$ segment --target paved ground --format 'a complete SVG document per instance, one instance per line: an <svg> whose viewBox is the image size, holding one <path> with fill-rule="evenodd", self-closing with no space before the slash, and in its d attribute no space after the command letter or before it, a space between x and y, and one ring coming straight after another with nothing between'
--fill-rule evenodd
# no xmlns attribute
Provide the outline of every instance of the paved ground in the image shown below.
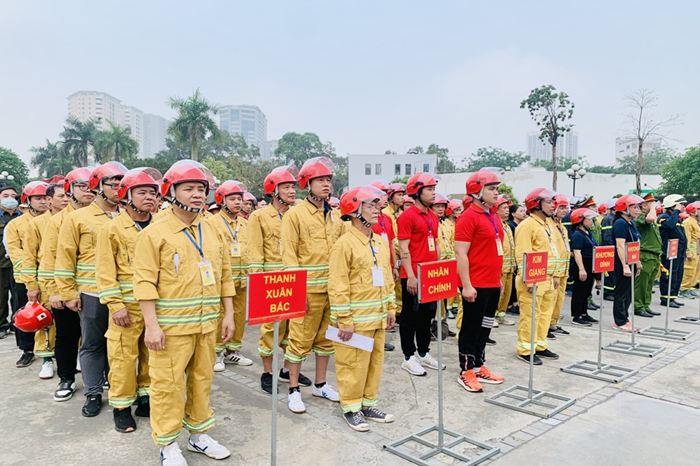
<svg viewBox="0 0 700 466"><path fill-rule="evenodd" d="M563 373L560 368L581 359L596 359L598 329L572 327L568 318L562 323L572 334L550 342L550 348L562 356L559 361L545 361L544 366L535 368L535 388L575 398L577 403L548 420L483 402L485 398L514 384L527 385L528 366L515 358L515 327L501 327L492 334L499 344L488 348L488 367L507 378L504 386L487 386L484 394L469 394L456 384L457 348L455 338L445 341L445 427L500 448L502 453L485 464L508 465L513 464L566 465L599 464L623 465L694 464L700 445L697 428L700 423L700 344L696 334L687 341L671 342L641 336L638 341L665 346L664 352L653 358L603 351L603 361L640 370L632 379L615 384ZM110 409L106 408L97 418L87 419L80 416L81 395L66 403L55 403L50 399L58 380L38 380L39 362L21 370L13 366L19 355L11 338L0 341L0 399L4 400L0 421L6 446L0 451L0 465L92 464L105 465L158 465L148 422L140 419L136 433L120 434L113 429ZM302 391L309 412L298 416L288 411L284 402L279 404L278 465L406 465L410 463L383 450L385 444L437 422L437 374L432 371L424 378L412 378L400 369L401 355L397 352L387 354L380 396L381 408L396 415L398 422L386 425L373 424L371 433L354 433L344 424L337 405L310 396L310 388ZM270 398L259 390L259 365L257 358L251 367L227 366L228 370L215 376L212 400L218 424L211 434L232 450L233 456L220 464L269 465ZM693 300L681 310L672 310L671 327L700 332L700 326L673 323L673 317L699 313L700 300ZM603 342L630 338L611 331L610 303L606 303ZM251 327L244 340L244 353L254 357L258 331ZM185 452L190 465L213 464L212 460ZM429 462L434 465L461 464L441 454ZM638 318L636 324L663 325L662 316L651 319ZM314 371L312 359L304 364L303 372L311 376ZM389 341L398 345L398 335L389 335ZM465 449L471 455L478 453L473 449ZM435 343L432 353L438 355ZM187 440L183 433L180 444Z"/></svg>

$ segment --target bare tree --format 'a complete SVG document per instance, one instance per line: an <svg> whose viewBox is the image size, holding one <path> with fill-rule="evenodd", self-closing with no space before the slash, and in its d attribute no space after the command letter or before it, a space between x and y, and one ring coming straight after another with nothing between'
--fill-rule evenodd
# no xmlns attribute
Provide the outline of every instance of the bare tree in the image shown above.
<svg viewBox="0 0 700 466"><path fill-rule="evenodd" d="M643 159L643 153L644 145L648 138L655 138L663 140L667 139L669 127L682 124L682 115L678 114L672 115L664 119L658 121L654 120L651 114L651 110L658 105L659 97L652 91L643 88L624 96L623 99L626 103L625 107L631 109L630 112L623 114L625 122L623 131L625 136L636 139L638 145L637 150L637 155L635 167L636 189L637 195L641 195L641 175Z"/></svg>

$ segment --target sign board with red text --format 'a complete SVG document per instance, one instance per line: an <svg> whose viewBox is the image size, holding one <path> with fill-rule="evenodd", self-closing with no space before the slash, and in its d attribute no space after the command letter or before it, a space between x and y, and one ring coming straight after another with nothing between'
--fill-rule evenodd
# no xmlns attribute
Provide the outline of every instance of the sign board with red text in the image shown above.
<svg viewBox="0 0 700 466"><path fill-rule="evenodd" d="M420 303L425 303L437 301L454 297L459 295L457 265L456 260L450 260L421 263L417 264L418 280L418 298Z"/></svg>
<svg viewBox="0 0 700 466"><path fill-rule="evenodd" d="M666 256L668 260L675 259L679 258L678 257L678 251L679 239L670 239L668 242Z"/></svg>
<svg viewBox="0 0 700 466"><path fill-rule="evenodd" d="M247 313L248 325L256 325L271 322L286 320L306 316L306 290L307 270L298 270L296 271L252 273L248 275L247 294Z"/></svg>
<svg viewBox="0 0 700 466"><path fill-rule="evenodd" d="M548 278L547 269L548 271L548 252L545 251L541 252L537 252L525 253L523 262L524 266L523 275L523 282L526 284L532 284L546 281Z"/></svg>
<svg viewBox="0 0 700 466"><path fill-rule="evenodd" d="M593 266L594 273L601 273L614 271L615 246L599 246L594 248L594 268Z"/></svg>
<svg viewBox="0 0 700 466"><path fill-rule="evenodd" d="M626 244L626 253L627 257L626 257L628 265L635 264L640 262L640 242L631 242Z"/></svg>

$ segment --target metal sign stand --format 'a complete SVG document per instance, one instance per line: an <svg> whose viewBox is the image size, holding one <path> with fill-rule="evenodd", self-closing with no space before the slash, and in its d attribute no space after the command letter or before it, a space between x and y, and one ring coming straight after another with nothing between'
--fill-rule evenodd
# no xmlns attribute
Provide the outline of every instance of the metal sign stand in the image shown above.
<svg viewBox="0 0 700 466"><path fill-rule="evenodd" d="M665 327L648 326L642 329L639 333L646 336L650 336L672 340L679 341L684 341L694 335L694 332L690 332L672 329L669 328L669 320L671 296L671 289L673 266L675 258L671 258L669 264L669 273L666 304Z"/></svg>
<svg viewBox="0 0 700 466"><path fill-rule="evenodd" d="M660 346L635 342L634 310L633 308L630 317L631 326L633 330L631 334L631 341L629 342L617 340L601 348L605 350L645 357L654 357L662 352L667 348ZM635 264L630 264L632 274L631 275L631 305L634 306L635 271L636 269Z"/></svg>
<svg viewBox="0 0 700 466"><path fill-rule="evenodd" d="M439 454L443 454L460 461L465 465L470 466L476 465L500 453L500 449L474 439L444 427L443 412L443 396L442 329L441 321L442 309L442 300L438 301L436 317L439 321L437 326L438 360L438 425L426 428L415 433L401 438L389 444L382 446L385 450L415 464L422 466L431 466L430 459ZM453 449L462 443L466 443L485 451L471 458ZM405 448L399 449L402 445L411 442L415 442L430 449L424 453L414 452ZM423 437L435 431L439 434L437 444ZM445 443L445 433L451 438Z"/></svg>
<svg viewBox="0 0 700 466"><path fill-rule="evenodd" d="M675 322L682 323L686 323L691 324L700 325L700 299L698 299L699 307L699 315L697 316L683 316L677 319L675 319Z"/></svg>
<svg viewBox="0 0 700 466"><path fill-rule="evenodd" d="M490 397L485 399L485 401L499 406L544 418L548 418L553 416L575 403L576 399L536 389L533 388L535 347L536 317L536 303L537 283L534 283L532 292L533 300L532 304L531 325L529 381L527 387L519 385L513 386ZM534 407L546 408L548 411L543 411ZM544 400L554 400L552 403ZM513 403L506 401L507 400L513 400Z"/></svg>
<svg viewBox="0 0 700 466"><path fill-rule="evenodd" d="M276 466L276 451L277 429L278 388L278 348L276 348L279 338L279 321L274 321L273 346L274 348L272 366L272 393L271 398L272 402L271 435L271 466Z"/></svg>

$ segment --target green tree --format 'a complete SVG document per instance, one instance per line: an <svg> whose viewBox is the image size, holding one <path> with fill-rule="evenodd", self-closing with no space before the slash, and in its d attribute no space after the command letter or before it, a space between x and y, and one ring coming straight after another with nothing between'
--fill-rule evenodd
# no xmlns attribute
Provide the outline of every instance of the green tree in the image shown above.
<svg viewBox="0 0 700 466"><path fill-rule="evenodd" d="M683 155L681 155L675 158L669 163L662 168L661 174L664 180L661 185L659 191L665 194L681 194L688 198L692 198L696 199L700 198L700 145L689 148Z"/></svg>
<svg viewBox="0 0 700 466"><path fill-rule="evenodd" d="M461 171L454 162L448 157L449 149L445 148L441 148L438 144L430 144L426 153L427 154L433 154L437 156L437 164L436 171L438 174L445 173L455 173Z"/></svg>
<svg viewBox="0 0 700 466"><path fill-rule="evenodd" d="M30 161L31 166L38 169L39 176L43 178L50 178L56 175L65 175L75 167L74 160L71 154L67 153L62 143L58 142L53 143L46 139L46 146L33 147L29 150L34 154Z"/></svg>
<svg viewBox="0 0 700 466"><path fill-rule="evenodd" d="M663 167L672 161L677 155L672 149L660 148L643 154L640 174L655 175L661 174ZM620 173L631 174L636 174L638 159L638 154L633 154L625 157L621 157L617 159L620 171Z"/></svg>
<svg viewBox="0 0 700 466"><path fill-rule="evenodd" d="M93 149L97 139L98 131L97 126L101 120L89 119L83 122L76 118L69 116L66 120L66 125L64 125L64 130L59 134L63 139L62 145L64 150L72 157L73 166L78 167L83 167L88 165L89 156ZM99 158L96 156L94 161L99 162Z"/></svg>
<svg viewBox="0 0 700 466"><path fill-rule="evenodd" d="M621 174L623 173L619 167L612 166L598 165L593 165L595 166L586 167L587 173L594 173L615 174Z"/></svg>
<svg viewBox="0 0 700 466"><path fill-rule="evenodd" d="M424 152L424 150L422 146L418 145L419 146L416 146L407 150L407 153L414 152L419 154L423 154Z"/></svg>
<svg viewBox="0 0 700 466"><path fill-rule="evenodd" d="M4 171L8 172L8 176L11 176L15 179L9 180L10 179L0 180L0 185L9 185L15 187L19 193L22 187L28 182L28 170L26 165L19 157L16 153L9 149L0 146L0 171Z"/></svg>
<svg viewBox="0 0 700 466"><path fill-rule="evenodd" d="M397 177L392 180L391 183L399 183L406 184L409 178L409 176L406 176L402 177Z"/></svg>
<svg viewBox="0 0 700 466"><path fill-rule="evenodd" d="M98 131L96 135L95 148L96 158L103 162L113 161L120 162L126 158L131 158L137 154L139 149L137 141L132 138L131 133L131 127L123 127L108 120L107 121L109 128L105 130Z"/></svg>
<svg viewBox="0 0 700 466"><path fill-rule="evenodd" d="M153 159L143 160L143 164L159 170L163 174L177 161L191 158L191 151L189 147L184 147L177 143L171 138L166 138L166 149L163 150L156 153Z"/></svg>
<svg viewBox="0 0 700 466"><path fill-rule="evenodd" d="M512 168L518 167L527 162L530 161L530 157L522 152L512 153L502 149L489 146L480 148L474 153L463 161L467 164L466 169L469 172L474 172L486 167L496 167L508 170Z"/></svg>
<svg viewBox="0 0 700 466"><path fill-rule="evenodd" d="M552 187L555 192L557 188L557 161L556 150L558 140L571 130L573 125L565 122L573 117L574 103L569 100L569 96L564 92L557 93L555 87L551 85L545 85L531 91L527 99L521 101L520 108L527 108L531 117L535 122L540 133L539 139L550 143L552 148Z"/></svg>
<svg viewBox="0 0 700 466"><path fill-rule="evenodd" d="M189 146L192 160L198 160L198 150L203 141L209 138L218 138L220 134L218 127L211 117L211 114L218 114L218 108L216 104L211 103L196 89L195 93L191 96L185 99L178 97L171 97L168 102L171 108L177 111L178 115L168 128L167 133L173 137L178 144Z"/></svg>
<svg viewBox="0 0 700 466"><path fill-rule="evenodd" d="M556 157L556 163L558 167L561 167L566 170L572 166L572 165L577 164L587 170L588 163L584 155L577 157ZM549 171L553 171L553 166L552 161L548 160L538 160L533 163L533 166L538 167L542 167Z"/></svg>
<svg viewBox="0 0 700 466"><path fill-rule="evenodd" d="M504 196L508 198L513 204L517 204L519 203L517 198L514 194L511 186L505 183L501 183L498 188L499 194Z"/></svg>

